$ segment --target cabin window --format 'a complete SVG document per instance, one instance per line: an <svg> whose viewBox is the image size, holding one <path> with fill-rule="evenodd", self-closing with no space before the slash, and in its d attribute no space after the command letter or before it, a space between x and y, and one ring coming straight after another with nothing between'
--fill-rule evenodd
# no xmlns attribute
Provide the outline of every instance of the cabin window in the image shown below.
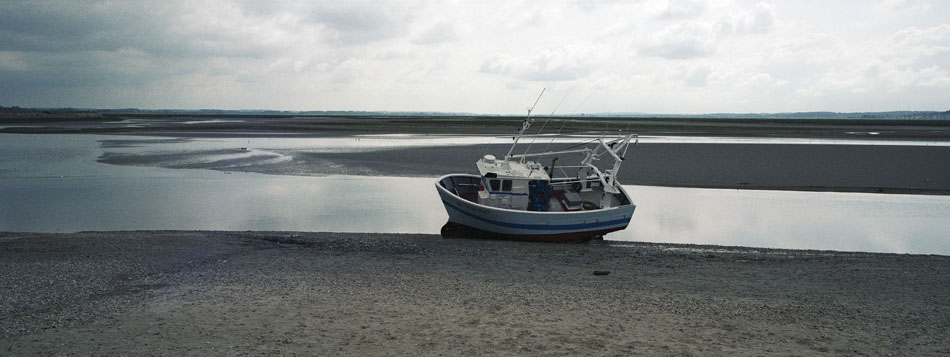
<svg viewBox="0 0 950 357"><path fill-rule="evenodd" d="M502 183L502 191L506 192L510 192L512 188L512 181L510 180L503 180Z"/></svg>
<svg viewBox="0 0 950 357"><path fill-rule="evenodd" d="M491 191L499 191L500 184L499 180L489 180L490 188Z"/></svg>

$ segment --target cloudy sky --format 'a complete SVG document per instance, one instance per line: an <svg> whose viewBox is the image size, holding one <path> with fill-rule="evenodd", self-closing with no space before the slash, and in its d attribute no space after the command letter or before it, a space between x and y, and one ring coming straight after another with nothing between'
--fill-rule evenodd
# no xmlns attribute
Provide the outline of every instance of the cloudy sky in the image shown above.
<svg viewBox="0 0 950 357"><path fill-rule="evenodd" d="M609 112L688 113L739 112L950 110L950 1L855 0L723 1L596 1L255 1L24 1L0 1L0 106L130 108L439 111L510 114L524 112L543 87L548 89L537 110L559 114Z"/></svg>

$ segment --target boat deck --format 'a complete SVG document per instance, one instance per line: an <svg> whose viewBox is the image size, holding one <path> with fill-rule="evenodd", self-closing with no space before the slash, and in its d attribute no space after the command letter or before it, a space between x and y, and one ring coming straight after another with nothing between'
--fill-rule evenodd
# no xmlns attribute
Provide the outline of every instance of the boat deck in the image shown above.
<svg viewBox="0 0 950 357"><path fill-rule="evenodd" d="M601 209L601 202L602 198L605 193L603 189L599 187L593 187L587 190L582 190L578 191L568 185L551 185L555 187L550 198L548 211L553 212L574 211L596 209ZM609 200L609 207L616 207L630 203L622 194L608 194Z"/></svg>

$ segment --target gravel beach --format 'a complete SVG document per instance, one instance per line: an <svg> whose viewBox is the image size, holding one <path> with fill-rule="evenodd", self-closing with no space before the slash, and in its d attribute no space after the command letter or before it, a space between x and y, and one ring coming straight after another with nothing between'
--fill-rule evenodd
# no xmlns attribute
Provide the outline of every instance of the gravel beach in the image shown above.
<svg viewBox="0 0 950 357"><path fill-rule="evenodd" d="M205 355L209 354L406 355L550 355L764 355L945 355L950 353L950 257L603 242L573 245L446 239L431 235L244 232L139 231L135 232L85 232L69 234L0 233L0 354L11 355Z"/></svg>

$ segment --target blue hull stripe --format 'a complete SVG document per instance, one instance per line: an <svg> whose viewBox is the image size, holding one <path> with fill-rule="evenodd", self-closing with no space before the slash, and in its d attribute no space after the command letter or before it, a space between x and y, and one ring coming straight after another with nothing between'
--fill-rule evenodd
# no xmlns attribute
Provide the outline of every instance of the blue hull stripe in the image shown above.
<svg viewBox="0 0 950 357"><path fill-rule="evenodd" d="M533 230L592 230L595 228L600 228L629 223L629 218L624 218L615 220L581 224L551 225L525 224L503 222L490 219L476 215L458 208L444 199L442 199L444 205L466 215L481 221L498 226L510 228Z"/></svg>

